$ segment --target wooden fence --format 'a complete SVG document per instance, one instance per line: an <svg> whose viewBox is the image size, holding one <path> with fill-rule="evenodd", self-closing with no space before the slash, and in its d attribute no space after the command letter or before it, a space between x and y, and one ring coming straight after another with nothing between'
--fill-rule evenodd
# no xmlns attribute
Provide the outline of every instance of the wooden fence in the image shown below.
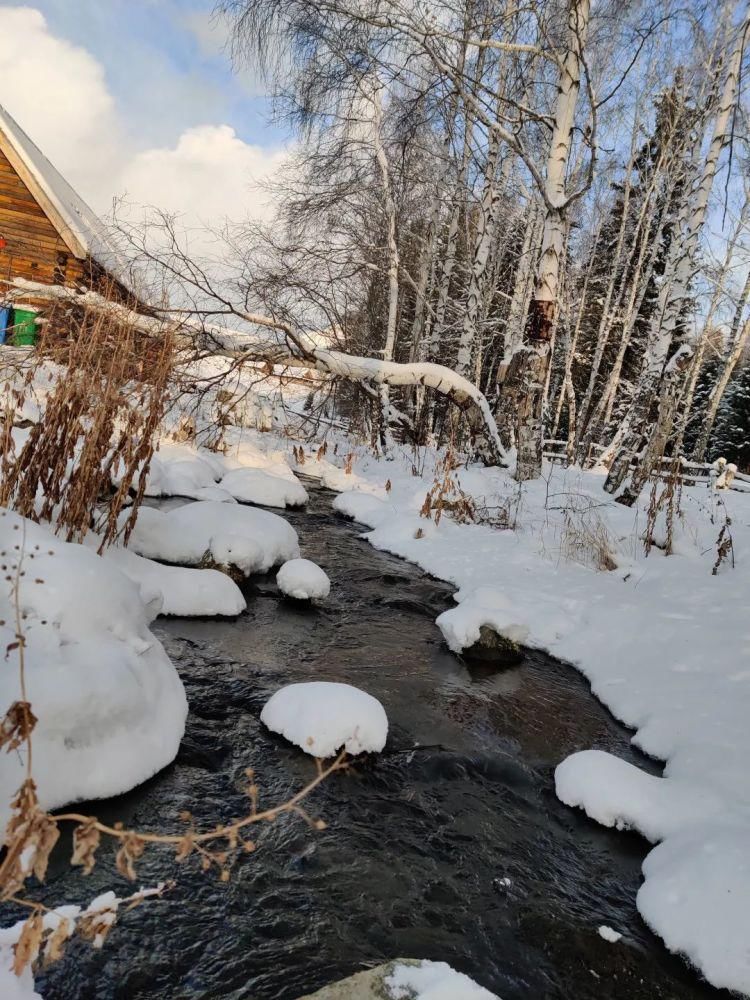
<svg viewBox="0 0 750 1000"><path fill-rule="evenodd" d="M712 463L702 463L694 462L682 457L679 462L682 470L681 477L686 485L704 484L708 488L729 489L741 492L750 492L750 475L739 472L735 468L720 459ZM545 439L543 445L543 454L545 458L554 463L567 464L567 439ZM673 460L665 457L661 463L660 475L666 475L671 471ZM604 450L602 446L595 445L591 448L595 454Z"/></svg>

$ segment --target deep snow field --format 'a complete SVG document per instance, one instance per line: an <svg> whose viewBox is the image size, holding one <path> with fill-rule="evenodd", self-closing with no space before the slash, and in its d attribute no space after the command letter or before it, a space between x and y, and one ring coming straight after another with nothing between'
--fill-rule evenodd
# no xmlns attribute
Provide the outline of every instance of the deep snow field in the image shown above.
<svg viewBox="0 0 750 1000"><path fill-rule="evenodd" d="M655 845L644 864L644 881L636 902L641 915L672 951L685 954L711 983L750 995L750 626L746 608L750 570L750 494L683 487L673 555L643 551L648 495L636 509L623 508L603 493L601 474L546 465L542 480L519 485L501 468L457 467L447 484L442 453L397 448L387 461L337 434L300 446L280 434L228 427L222 454L165 438L150 469L146 493L155 497L181 496L195 501L172 511L143 507L129 546L96 555L96 537L83 546L63 543L48 530L4 511L0 517L0 548L8 566L0 591L2 630L7 645L12 644L19 612L26 641L24 678L38 723L34 736L34 773L43 807L118 794L145 780L173 759L183 733L186 705L182 683L149 625L157 614L234 616L245 607L243 594L222 568L241 578L298 559L297 534L283 518L283 507L304 504L307 494L295 471L337 492L336 509L366 526L370 544L407 559L456 587L456 606L436 620L449 647L458 653L476 641L483 625L572 663L586 675L597 698L634 731L634 744L666 764L660 779L606 753L589 749L560 762L556 777L558 797L603 824L636 830ZM327 747L351 701L339 696L308 708ZM10 800L24 775L24 756L4 753L0 766L0 809L6 822ZM20 697L17 650L12 650L0 679L0 712ZM10 981L8 935L0 946L2 996L34 997L29 978ZM326 591L311 569L296 566L289 591L305 583L311 598ZM732 532L734 568L726 559L713 575L720 529L726 524ZM446 508L426 517L425 496L442 485ZM468 502L485 524L458 523ZM269 705L269 719L283 732L287 715ZM665 526L658 522L654 541L662 543ZM277 514L247 505L276 507Z"/></svg>

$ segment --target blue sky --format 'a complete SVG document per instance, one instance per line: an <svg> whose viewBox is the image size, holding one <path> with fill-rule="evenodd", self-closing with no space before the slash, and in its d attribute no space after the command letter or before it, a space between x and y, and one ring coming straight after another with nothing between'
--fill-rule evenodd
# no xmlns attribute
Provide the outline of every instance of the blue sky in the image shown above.
<svg viewBox="0 0 750 1000"><path fill-rule="evenodd" d="M0 1L0 102L95 210L106 214L115 198L125 197L133 204L155 206L211 225L269 214L271 203L262 185L287 159L290 137L269 123L269 104L260 78L252 66L232 67L226 47L227 27L212 17L212 0L32 0L26 3Z"/></svg>
<svg viewBox="0 0 750 1000"><path fill-rule="evenodd" d="M31 5L43 13L53 33L87 49L103 64L109 85L122 115L138 144L148 145L175 139L188 126L220 120L231 125L243 140L264 145L279 141L283 134L268 123L268 102L262 95L262 83L250 67L235 72L225 47L226 28L213 17L211 0L37 0Z"/></svg>

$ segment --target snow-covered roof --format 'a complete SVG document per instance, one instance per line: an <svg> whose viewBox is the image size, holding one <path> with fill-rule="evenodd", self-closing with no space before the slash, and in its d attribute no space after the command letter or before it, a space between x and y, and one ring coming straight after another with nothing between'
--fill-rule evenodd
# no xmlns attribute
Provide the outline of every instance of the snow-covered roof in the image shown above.
<svg viewBox="0 0 750 1000"><path fill-rule="evenodd" d="M50 219L71 252L78 259L92 258L124 285L129 286L128 267L113 242L105 224L78 194L6 110L0 104L0 148Z"/></svg>

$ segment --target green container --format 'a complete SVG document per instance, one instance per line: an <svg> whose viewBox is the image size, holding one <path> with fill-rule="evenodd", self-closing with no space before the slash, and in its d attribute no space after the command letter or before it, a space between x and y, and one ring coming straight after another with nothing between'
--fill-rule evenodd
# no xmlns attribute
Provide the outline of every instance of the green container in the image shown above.
<svg viewBox="0 0 750 1000"><path fill-rule="evenodd" d="M37 341L37 316L35 311L15 308L13 312L13 323L9 332L11 335L11 342L17 346L34 346Z"/></svg>

